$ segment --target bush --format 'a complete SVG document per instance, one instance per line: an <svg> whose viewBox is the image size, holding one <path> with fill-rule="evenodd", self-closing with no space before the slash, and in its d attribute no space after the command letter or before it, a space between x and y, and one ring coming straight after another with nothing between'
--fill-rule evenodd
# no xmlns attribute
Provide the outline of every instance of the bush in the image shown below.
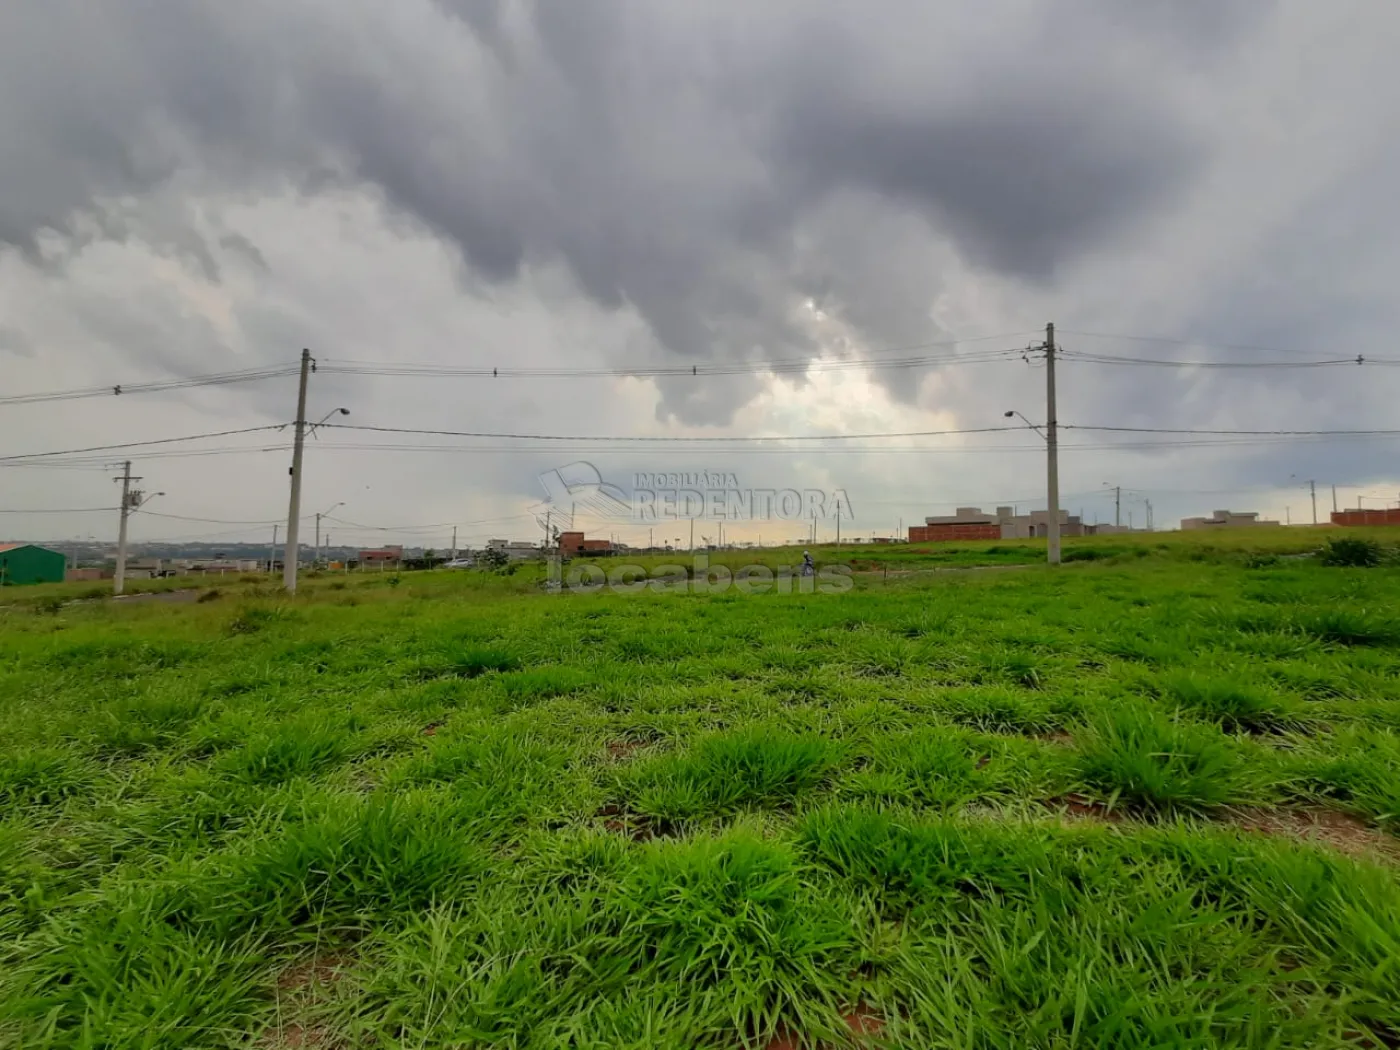
<svg viewBox="0 0 1400 1050"><path fill-rule="evenodd" d="M1330 539L1320 553L1320 562L1324 565L1334 567L1373 567L1381 564L1383 552L1381 546L1374 541L1360 537L1339 537Z"/></svg>
<svg viewBox="0 0 1400 1050"><path fill-rule="evenodd" d="M1110 556L1112 552L1097 548L1089 547L1073 548L1066 551L1062 560L1066 562L1085 561L1095 561Z"/></svg>
<svg viewBox="0 0 1400 1050"><path fill-rule="evenodd" d="M490 570L499 570L506 566L509 559L504 551L494 548L486 548L476 556L476 564L483 569Z"/></svg>

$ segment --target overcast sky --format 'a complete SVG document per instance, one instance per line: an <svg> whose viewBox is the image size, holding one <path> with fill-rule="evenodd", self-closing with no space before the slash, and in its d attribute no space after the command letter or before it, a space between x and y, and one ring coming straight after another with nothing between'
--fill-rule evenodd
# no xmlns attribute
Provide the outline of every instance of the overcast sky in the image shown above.
<svg viewBox="0 0 1400 1050"><path fill-rule="evenodd" d="M467 367L608 369L748 365L721 376L518 378L365 376L321 370L311 380L309 415L347 406L355 425L518 434L669 437L881 433L1002 426L1006 408L1044 419L1044 372L1034 360L977 358L1031 344L1053 319L1065 350L1138 358L1278 363L1400 355L1400 71L1400 7L1371 0L987 0L968 2L369 0L16 0L0 5L0 396L293 364L304 346L325 366L347 361ZM323 431L307 451L304 509L391 532L328 524L335 542L449 543L539 536L540 473L583 459L626 490L635 471L723 470L747 488L845 488L859 534L881 533L960 504L1044 506L1044 453L1030 432L850 442L858 451L554 442ZM1400 500L1400 439L1105 447L1175 437L1066 431L1061 476L1068 509L1111 521L1110 484L1125 487L1124 518L1153 501L1158 527L1225 506L1311 520L1306 481L1315 478L1324 519L1336 484L1342 502ZM1118 366L1066 359L1059 371L1062 424L1240 429L1395 428L1400 369L1384 366L1226 370ZM134 526L133 538L265 539L287 510L285 431L131 451L146 488L166 492ZM295 379L0 408L0 456L73 449L282 423L295 415ZM115 502L110 452L0 469L0 538L113 537ZM952 360L935 368L830 367L833 362L914 356ZM803 525L754 522L727 535L799 538ZM588 530L645 542L646 529L586 520ZM1196 340L1194 346L1083 332Z"/></svg>

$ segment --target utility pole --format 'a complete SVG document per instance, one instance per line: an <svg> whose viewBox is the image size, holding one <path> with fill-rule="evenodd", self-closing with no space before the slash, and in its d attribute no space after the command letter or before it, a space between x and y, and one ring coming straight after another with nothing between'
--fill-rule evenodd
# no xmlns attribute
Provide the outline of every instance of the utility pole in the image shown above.
<svg viewBox="0 0 1400 1050"><path fill-rule="evenodd" d="M1149 533L1153 529L1152 506L1150 500L1144 500L1146 512L1146 528Z"/></svg>
<svg viewBox="0 0 1400 1050"><path fill-rule="evenodd" d="M1311 480L1309 482L1312 507L1312 513L1313 525L1318 525L1317 515L1315 481Z"/></svg>
<svg viewBox="0 0 1400 1050"><path fill-rule="evenodd" d="M694 550L694 519L693 516L690 520L690 531L689 548L692 553Z"/></svg>
<svg viewBox="0 0 1400 1050"><path fill-rule="evenodd" d="M1115 527L1121 527L1121 486L1115 486Z"/></svg>
<svg viewBox="0 0 1400 1050"><path fill-rule="evenodd" d="M291 479L288 524L284 560L284 587L290 593L296 592L299 555L299 537L298 533L302 466L306 425L306 407L308 379L312 366L312 361L309 349L302 350L292 464L289 472Z"/></svg>
<svg viewBox="0 0 1400 1050"><path fill-rule="evenodd" d="M1047 423L1046 427L1047 449L1047 482L1048 494L1047 559L1049 564L1057 566L1061 561L1059 506L1058 451L1058 429L1056 403L1054 323L1048 323L1046 329Z"/></svg>
<svg viewBox="0 0 1400 1050"><path fill-rule="evenodd" d="M1331 487L1332 495L1332 509L1334 514L1338 512L1337 496L1336 491L1336 486L1334 483Z"/></svg>
<svg viewBox="0 0 1400 1050"><path fill-rule="evenodd" d="M140 493L131 491L131 483L142 479L131 477L131 463L128 459L123 465L123 473L119 478L113 479L122 481L122 489L117 557L114 575L113 595L123 595L124 588L127 554L128 519L130 512L140 502Z"/></svg>
<svg viewBox="0 0 1400 1050"><path fill-rule="evenodd" d="M269 574L275 573L275 556L280 526L275 524L273 528L273 536L269 559Z"/></svg>
<svg viewBox="0 0 1400 1050"><path fill-rule="evenodd" d="M318 567L321 559L321 537L320 526L322 514L317 512L315 518L315 559L314 564Z"/></svg>
<svg viewBox="0 0 1400 1050"><path fill-rule="evenodd" d="M648 549L654 549L654 528L649 526L649 534Z"/></svg>
<svg viewBox="0 0 1400 1050"><path fill-rule="evenodd" d="M452 543L451 547L452 553L452 560L457 560L457 527L454 525L453 532Z"/></svg>
<svg viewBox="0 0 1400 1050"><path fill-rule="evenodd" d="M548 508L546 516L546 522L544 528L545 534L544 549L547 554L550 548L551 533L550 528L552 520L552 508Z"/></svg>
<svg viewBox="0 0 1400 1050"><path fill-rule="evenodd" d="M836 508L836 546L840 547L840 526L841 522L840 509L840 504L838 501Z"/></svg>

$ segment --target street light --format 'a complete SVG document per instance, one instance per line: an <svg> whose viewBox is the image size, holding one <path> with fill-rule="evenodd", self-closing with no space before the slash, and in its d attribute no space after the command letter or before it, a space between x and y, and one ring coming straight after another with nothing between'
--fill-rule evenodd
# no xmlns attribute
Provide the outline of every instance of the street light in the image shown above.
<svg viewBox="0 0 1400 1050"><path fill-rule="evenodd" d="M1035 432L1045 440L1049 440L1040 426L1033 423L1017 410L1009 410L1004 412L1005 418L1018 417L1025 423L1027 427Z"/></svg>
<svg viewBox="0 0 1400 1050"><path fill-rule="evenodd" d="M1058 441L1055 432L1053 393L1049 400L1050 415L1049 432L1032 422L1017 410L1005 410L1004 418L1017 417L1045 441L1047 446L1047 520L1046 527L1047 549L1047 562L1055 566L1061 562L1060 543L1058 461Z"/></svg>
<svg viewBox="0 0 1400 1050"><path fill-rule="evenodd" d="M317 429L326 424L329 419L337 414L348 416L350 413L347 408L341 407L332 410L325 415L321 420L309 427L309 432L314 437Z"/></svg>

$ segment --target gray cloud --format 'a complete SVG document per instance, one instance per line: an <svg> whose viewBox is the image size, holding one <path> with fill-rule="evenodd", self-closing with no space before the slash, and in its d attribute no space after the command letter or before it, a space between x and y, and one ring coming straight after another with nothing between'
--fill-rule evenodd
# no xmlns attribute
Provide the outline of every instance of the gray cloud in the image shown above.
<svg viewBox="0 0 1400 1050"><path fill-rule="evenodd" d="M19 62L8 62L0 131L26 147L6 152L0 238L32 251L43 228L73 229L77 215L98 215L101 235L161 242L217 280L217 261L195 226L114 209L113 199L317 184L326 179L373 185L400 214L448 239L481 277L508 283L527 265L562 260L601 307L637 309L665 354L759 360L804 352L811 342L791 321L795 302L815 291L873 344L919 341L944 334L925 317L941 283L936 271L900 281L895 305L877 260L892 220L918 230L908 261L927 261L929 243L949 238L972 264L1042 282L1187 183L1205 146L1184 112L1149 78L1085 59L1096 44L1157 47L1162 22L1213 41L1241 22L1195 4L1181 22L1157 14L1118 19L1101 31L1084 15L1075 57L1039 47L1061 24L1011 0L964 19L966 8L890 3L857 12L846 5L778 4L759 12L729 4L676 8L624 0L532 5L456 0L383 8L321 2L163 5L136 0L68 11L96 23L81 39L65 35L61 0L52 6L8 8L0 26ZM733 405L708 396L667 401L684 419L723 419ZM952 25L977 38L1000 19L1019 19L988 52L968 55ZM870 231L851 225L828 200L847 191L865 195ZM841 245L846 257L813 261L802 243ZM1118 5L1088 4L1099 16Z"/></svg>
<svg viewBox="0 0 1400 1050"><path fill-rule="evenodd" d="M0 8L0 240L41 266L27 341L112 349L175 374L276 359L303 345L381 358L509 358L580 364L786 359L826 347L849 353L1060 322L1063 328L1196 335L1217 340L1390 353L1399 234L1391 193L1400 158L1375 144L1394 140L1398 92L1386 90L1398 18L1371 5L1208 0L819 3L467 0L246 0L242 3L53 0ZM1386 419L1393 396L1385 380L1268 372L1231 379L1084 366L1065 369L1062 415L1097 422L1239 425ZM1035 416L1039 376L1015 365L876 374L899 411L947 412L974 426L1014 405ZM628 421L724 422L774 385L758 376L690 382L683 375L656 384L660 399L629 405ZM446 418L584 420L594 432L618 429L619 410L592 394L545 397L501 387L442 410ZM1203 488L1295 473L1304 451L1280 448L1209 464ZM400 400L325 376L319 395L393 416L428 414L429 397ZM948 459L918 475L925 495L987 472ZM1331 458L1333 474L1387 470L1382 449ZM1133 457L1143 485L1168 468L1168 454ZM494 466L491 482L532 491L530 472ZM1065 336L1078 347L1140 353L1134 346ZM271 230L255 221L268 214L307 229ZM151 268L146 283L116 279L131 265ZM483 320L501 302L517 326ZM403 272L374 271L390 254ZM455 289L432 283L455 268Z"/></svg>

